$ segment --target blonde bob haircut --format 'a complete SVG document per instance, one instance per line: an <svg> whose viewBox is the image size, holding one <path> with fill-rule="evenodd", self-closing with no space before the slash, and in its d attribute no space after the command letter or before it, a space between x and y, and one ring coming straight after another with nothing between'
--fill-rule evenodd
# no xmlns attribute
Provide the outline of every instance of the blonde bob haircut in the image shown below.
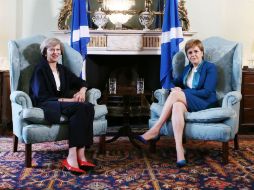
<svg viewBox="0 0 254 190"><path fill-rule="evenodd" d="M46 53L48 48L55 47L56 45L60 45L61 53L63 56L64 49L63 44L59 39L55 38L48 38L46 39L41 43L40 48L41 53L43 57L46 57Z"/></svg>

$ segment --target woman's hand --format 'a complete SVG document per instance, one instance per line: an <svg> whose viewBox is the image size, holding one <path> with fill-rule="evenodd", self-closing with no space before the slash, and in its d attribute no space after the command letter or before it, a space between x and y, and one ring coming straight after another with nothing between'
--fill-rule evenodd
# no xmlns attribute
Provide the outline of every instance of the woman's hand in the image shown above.
<svg viewBox="0 0 254 190"><path fill-rule="evenodd" d="M79 90L81 91L79 91L73 95L73 98L59 98L58 101L63 102L84 102L85 100L86 89L87 90L85 87L83 87Z"/></svg>
<svg viewBox="0 0 254 190"><path fill-rule="evenodd" d="M58 101L61 102L76 102L75 98L59 98Z"/></svg>
<svg viewBox="0 0 254 190"><path fill-rule="evenodd" d="M74 98L76 102L84 102L85 100L86 90L88 90L84 87L82 87L78 92L74 94L73 98Z"/></svg>
<svg viewBox="0 0 254 190"><path fill-rule="evenodd" d="M172 90L170 91L181 91L183 90L179 87L175 87L170 89Z"/></svg>

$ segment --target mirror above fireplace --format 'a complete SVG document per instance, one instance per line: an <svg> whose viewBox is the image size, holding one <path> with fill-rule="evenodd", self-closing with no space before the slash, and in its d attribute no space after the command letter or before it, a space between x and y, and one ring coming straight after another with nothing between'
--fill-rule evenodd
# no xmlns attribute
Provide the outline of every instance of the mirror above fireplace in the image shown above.
<svg viewBox="0 0 254 190"><path fill-rule="evenodd" d="M99 9L106 13L110 21L106 24L105 29L109 29L112 30L117 29L121 29L142 30L143 28L139 20L140 14L146 10L152 13L154 17L154 20L149 28L152 30L157 29L161 29L162 23L164 4L164 0L86 0L89 5L88 13L88 17L90 21L89 28L96 29L97 27L92 21L95 12L99 10ZM72 9L72 0L63 0L63 6L60 12L58 19L58 30L69 30L71 21ZM190 25L187 11L185 7L185 0L179 0L178 9L180 18L182 22L183 30L188 32ZM122 26L120 28L115 25L117 22L121 22Z"/></svg>

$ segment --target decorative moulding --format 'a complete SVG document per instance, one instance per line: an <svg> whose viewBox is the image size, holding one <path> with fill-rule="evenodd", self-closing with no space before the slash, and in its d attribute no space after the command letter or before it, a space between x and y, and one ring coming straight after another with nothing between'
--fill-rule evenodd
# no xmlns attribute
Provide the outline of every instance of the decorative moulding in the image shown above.
<svg viewBox="0 0 254 190"><path fill-rule="evenodd" d="M97 54L106 55L110 54L119 55L136 55L134 54L141 55L160 55L161 37L161 30L151 30L147 31L139 30L90 30L90 41L88 45L88 54ZM66 30L61 31L52 31L53 35L58 38L64 42L70 43L70 31ZM191 39L196 32L183 32L184 36L184 42L180 44L180 48L182 48L187 40Z"/></svg>
<svg viewBox="0 0 254 190"><path fill-rule="evenodd" d="M116 51L123 50L128 51L132 50L137 51L141 51L143 47L143 35L139 34L123 34L121 35L117 34L115 35L111 35L107 36L107 50Z"/></svg>

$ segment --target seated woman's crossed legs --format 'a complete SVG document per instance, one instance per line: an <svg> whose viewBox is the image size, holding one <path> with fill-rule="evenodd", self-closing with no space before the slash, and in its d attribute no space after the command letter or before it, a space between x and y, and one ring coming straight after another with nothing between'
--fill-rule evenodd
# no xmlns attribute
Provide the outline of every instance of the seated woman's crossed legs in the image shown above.
<svg viewBox="0 0 254 190"><path fill-rule="evenodd" d="M178 102L180 102L187 107L186 104L187 106L185 95L183 91L178 89L176 90L172 90L167 99L162 110L162 112L158 120L153 127L148 130L147 132L142 135L142 138L147 141L155 138L159 135L160 130L163 125L171 115L172 113L173 105Z"/></svg>

